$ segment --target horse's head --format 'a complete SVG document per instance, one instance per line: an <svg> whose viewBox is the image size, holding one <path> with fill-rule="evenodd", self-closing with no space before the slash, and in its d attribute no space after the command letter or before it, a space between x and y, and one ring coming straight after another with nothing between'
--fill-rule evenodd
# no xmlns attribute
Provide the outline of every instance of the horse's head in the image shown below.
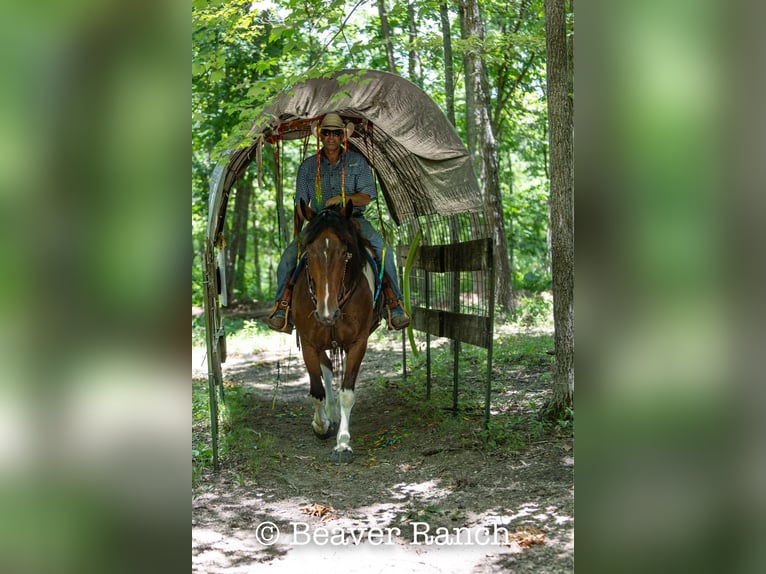
<svg viewBox="0 0 766 574"><path fill-rule="evenodd" d="M353 204L350 200L341 210L327 209L315 213L302 199L299 206L302 216L309 222L303 234L304 249L307 257L306 263L309 282L309 291L315 304L314 315L317 321L330 327L340 316L340 302L346 290L346 278L354 279L361 270L362 260L359 248L359 239L358 232L352 220Z"/></svg>

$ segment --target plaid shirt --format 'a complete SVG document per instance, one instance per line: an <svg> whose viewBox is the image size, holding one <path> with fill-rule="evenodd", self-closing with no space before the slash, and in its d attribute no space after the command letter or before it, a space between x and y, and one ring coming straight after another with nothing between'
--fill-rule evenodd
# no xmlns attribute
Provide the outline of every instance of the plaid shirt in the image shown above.
<svg viewBox="0 0 766 574"><path fill-rule="evenodd" d="M321 157L320 176L323 205L330 198L341 194L341 181L343 166L345 160L345 195L350 195L361 192L370 196L372 200L376 200L377 194L371 170L365 158L360 154L353 151L341 152L337 165L333 166L321 151ZM312 209L317 210L315 188L317 164L316 155L311 155L300 165L296 181L295 205L299 205L301 198L310 205ZM365 210L365 206L354 206L354 215L361 215Z"/></svg>

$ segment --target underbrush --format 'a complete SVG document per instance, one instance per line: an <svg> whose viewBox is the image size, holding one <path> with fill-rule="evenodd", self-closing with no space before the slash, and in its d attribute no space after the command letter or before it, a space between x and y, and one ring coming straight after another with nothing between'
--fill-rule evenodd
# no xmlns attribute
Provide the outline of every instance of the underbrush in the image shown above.
<svg viewBox="0 0 766 574"><path fill-rule="evenodd" d="M469 345L459 345L457 411L453 411L454 351L448 345L431 351L431 400L425 401L427 380L426 359L424 352L408 365L411 371L402 392L411 410L408 421L428 421L438 432L437 439L454 442L455 446L479 448L490 451L521 451L537 441L572 437L571 410L566 420L546 421L542 415L543 406L551 394L551 370L553 358L548 352L553 346L552 335L523 333L501 337L495 341L491 383L491 414L488 424L484 426L484 405L487 377L487 350Z"/></svg>
<svg viewBox="0 0 766 574"><path fill-rule="evenodd" d="M249 475L255 474L267 468L271 468L279 463L279 454L275 452L276 442L272 434L265 430L254 430L258 426L251 403L252 399L242 387L225 384L225 401L219 401L219 457L222 464L229 468L237 468ZM193 430L192 435L192 487L198 485L204 475L212 470L212 458L213 454L209 412L208 382L196 380L192 384ZM244 482L244 474L240 474L240 482Z"/></svg>

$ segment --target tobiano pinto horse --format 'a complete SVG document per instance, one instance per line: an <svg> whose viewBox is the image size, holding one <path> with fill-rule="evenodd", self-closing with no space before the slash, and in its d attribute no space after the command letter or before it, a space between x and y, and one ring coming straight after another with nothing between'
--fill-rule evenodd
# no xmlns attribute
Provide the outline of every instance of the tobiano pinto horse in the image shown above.
<svg viewBox="0 0 766 574"><path fill-rule="evenodd" d="M380 320L380 311L373 309L374 294L376 289L375 272L365 252L369 244L362 236L353 218L353 205L350 200L341 210L329 209L315 212L301 200L299 208L304 219L309 222L303 234L303 243L306 261L296 280L293 293L293 319L299 338L303 357L310 379L310 394L314 408L312 427L315 434L322 439L330 438L337 429L336 443L330 458L335 463L350 463L353 459L349 430L351 413L355 401L355 385L361 364L366 352L369 334ZM339 352L345 357L342 381L337 396L333 390L333 365L326 351Z"/></svg>

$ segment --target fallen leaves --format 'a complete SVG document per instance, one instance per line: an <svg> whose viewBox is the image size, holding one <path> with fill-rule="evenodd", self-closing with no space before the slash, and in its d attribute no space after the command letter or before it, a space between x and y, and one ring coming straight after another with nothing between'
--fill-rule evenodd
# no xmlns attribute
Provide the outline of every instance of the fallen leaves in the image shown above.
<svg viewBox="0 0 766 574"><path fill-rule="evenodd" d="M313 503L301 508L301 512L310 516L319 517L322 523L337 519L337 515L334 514L335 510L332 506Z"/></svg>
<svg viewBox="0 0 766 574"><path fill-rule="evenodd" d="M543 531L538 528L530 526L520 526L515 531L508 534L508 542L509 544L514 542L522 548L528 548L532 546L545 543L545 535Z"/></svg>

